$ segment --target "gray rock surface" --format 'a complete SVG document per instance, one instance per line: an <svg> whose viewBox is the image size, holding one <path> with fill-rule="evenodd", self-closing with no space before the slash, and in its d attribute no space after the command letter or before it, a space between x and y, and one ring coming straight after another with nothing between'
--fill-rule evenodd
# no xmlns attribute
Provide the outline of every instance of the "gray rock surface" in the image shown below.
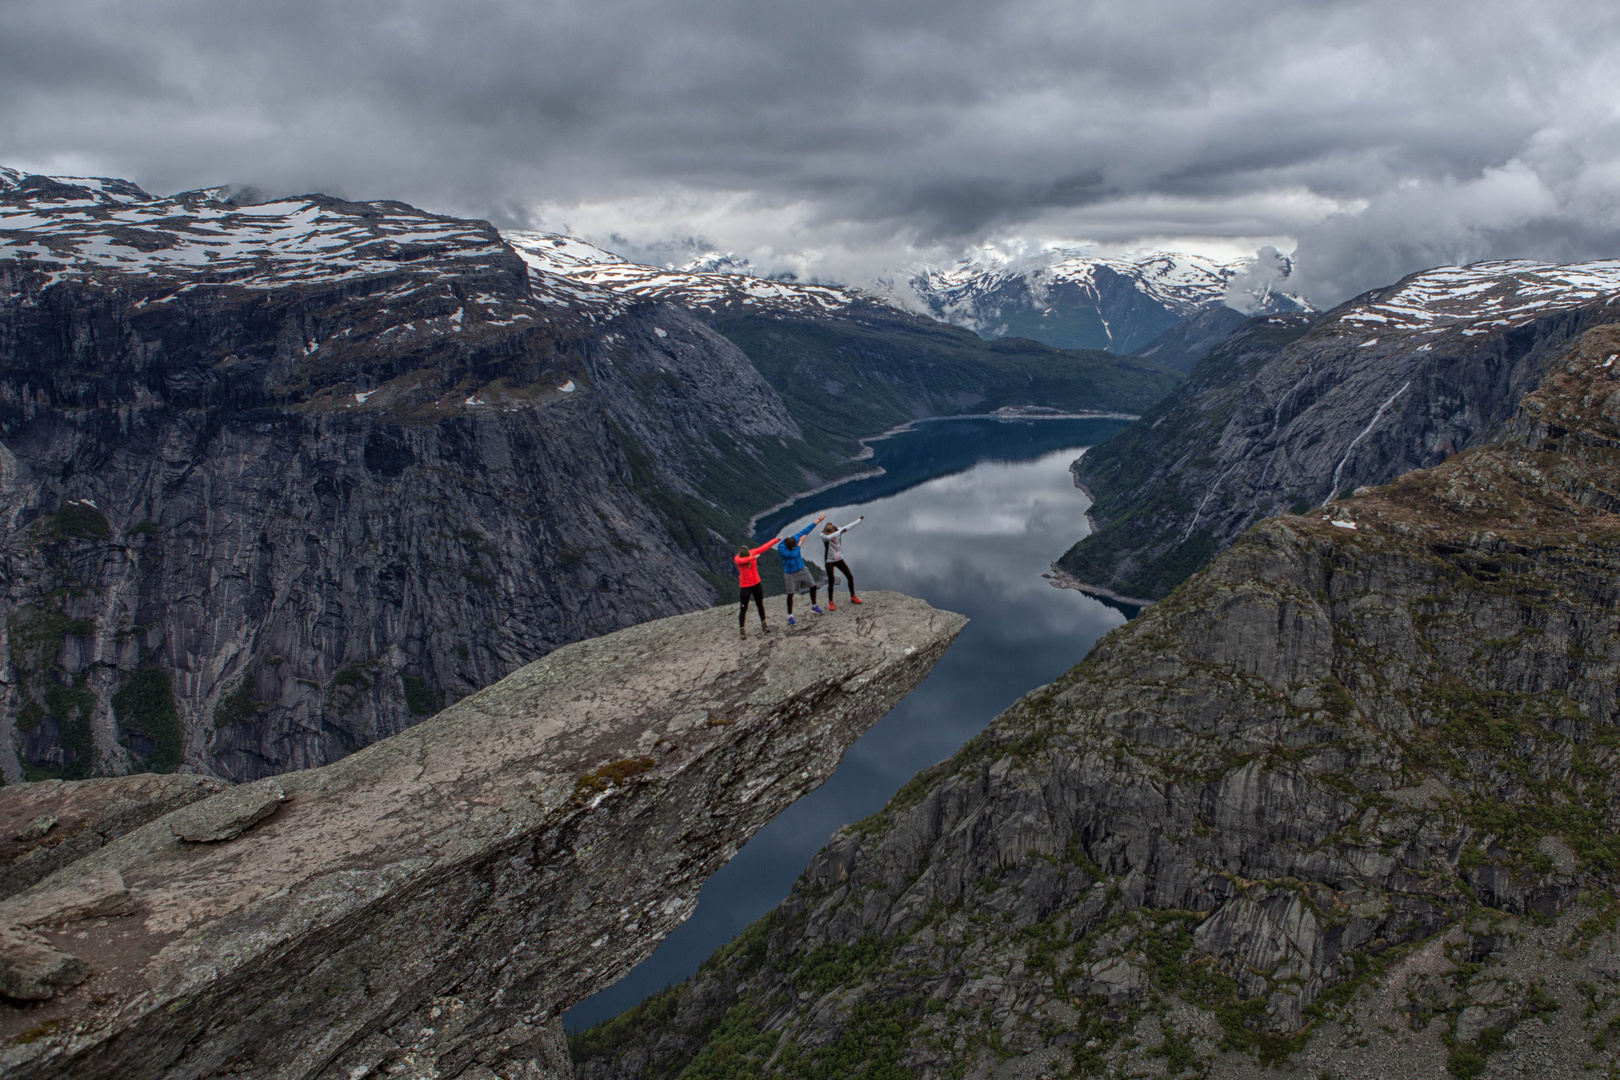
<svg viewBox="0 0 1620 1080"><path fill-rule="evenodd" d="M82 983L91 973L90 965L82 959L57 949L39 935L12 927L0 927L0 995L19 1001L46 1001Z"/></svg>
<svg viewBox="0 0 1620 1080"><path fill-rule="evenodd" d="M701 885L752 833L833 771L847 746L924 678L965 622L898 593L870 593L863 607L794 632L738 640L729 606L661 620L557 650L430 719L330 765L280 777L289 799L276 814L226 843L194 844L175 839L175 817L209 813L210 799L125 834L1 905L0 918L106 890L117 874L134 904L133 914L93 914L49 928L48 944L96 969L81 985L30 1007L0 1005L0 1077L253 1076L347 1078L396 1071L425 1076L546 1077L566 1069L557 1019L563 1010L623 974L691 911Z"/></svg>
<svg viewBox="0 0 1620 1080"><path fill-rule="evenodd" d="M167 817L171 833L179 840L197 843L211 843L231 840L273 815L287 799L283 786L274 779L269 778L234 787L177 811Z"/></svg>
<svg viewBox="0 0 1620 1080"><path fill-rule="evenodd" d="M111 840L183 806L229 788L228 783L215 777L142 774L75 781L51 780L0 787L0 900L4 900ZM41 821L53 823L43 832L37 831Z"/></svg>
<svg viewBox="0 0 1620 1080"><path fill-rule="evenodd" d="M1263 1075L1280 1063L1294 1077L1583 1075L1612 1069L1620 1006L1614 938L1620 921L1620 608L1620 324L1592 327L1554 359L1497 441L1318 511L1262 522L1167 598L1101 640L1080 666L1016 703L950 760L916 776L880 814L842 830L805 870L789 898L685 983L573 1041L578 1075L593 1080L702 1075L855 1075L884 1068L921 1077Z"/></svg>

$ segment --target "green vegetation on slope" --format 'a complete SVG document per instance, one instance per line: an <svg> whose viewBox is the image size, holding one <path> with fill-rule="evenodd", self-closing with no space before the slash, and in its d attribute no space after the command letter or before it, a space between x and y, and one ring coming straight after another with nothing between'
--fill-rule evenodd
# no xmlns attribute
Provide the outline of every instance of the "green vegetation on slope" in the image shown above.
<svg viewBox="0 0 1620 1080"><path fill-rule="evenodd" d="M138 669L111 700L121 730L140 734L154 743L154 749L145 757L144 764L149 771L162 773L173 772L181 763L183 752L183 738L176 705L168 675L159 667L147 665Z"/></svg>
<svg viewBox="0 0 1620 1080"><path fill-rule="evenodd" d="M1154 362L1092 350L1062 350L1024 338L981 339L970 331L898 312L874 311L839 319L776 318L753 314L727 314L716 319L716 328L743 350L785 401L811 445L845 454L855 452L857 440L921 417L991 412L1001 407L1034 405L1068 411L1141 412L1174 388L1179 376Z"/></svg>

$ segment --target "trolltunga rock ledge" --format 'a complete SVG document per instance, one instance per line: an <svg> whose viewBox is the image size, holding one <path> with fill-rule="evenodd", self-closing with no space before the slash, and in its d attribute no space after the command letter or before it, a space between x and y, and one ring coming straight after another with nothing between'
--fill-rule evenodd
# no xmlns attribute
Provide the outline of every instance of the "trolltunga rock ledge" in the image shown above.
<svg viewBox="0 0 1620 1080"><path fill-rule="evenodd" d="M619 977L691 912L702 884L761 826L832 773L847 747L927 675L966 621L899 594L870 593L866 606L818 620L797 632L738 640L729 607L666 619L560 649L413 728L331 765L215 794L113 839L0 904L0 940L25 942L30 963L55 954L61 961L37 1003L0 1005L0 1077L351 1077L403 1067L414 1076L566 1076L560 1012Z"/></svg>

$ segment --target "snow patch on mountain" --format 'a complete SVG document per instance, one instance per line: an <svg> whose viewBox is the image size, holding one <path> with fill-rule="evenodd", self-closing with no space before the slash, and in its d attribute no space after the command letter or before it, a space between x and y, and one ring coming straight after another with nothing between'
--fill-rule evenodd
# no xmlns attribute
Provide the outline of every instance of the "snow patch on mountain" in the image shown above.
<svg viewBox="0 0 1620 1080"><path fill-rule="evenodd" d="M985 337L1023 335L1067 347L1093 347L1126 353L1140 347L1179 320L1213 304L1225 303L1247 313L1309 310L1309 305L1276 289L1292 265L1271 250L1263 268L1259 259L1221 261L1194 254L1161 251L1126 255L1098 255L1090 246L1051 246L1032 253L987 248L949 268L916 267L899 289L910 291L935 317L973 329Z"/></svg>
<svg viewBox="0 0 1620 1080"><path fill-rule="evenodd" d="M436 267L447 278L457 271L445 263L484 258L504 250L500 236L486 223L439 216L394 202L349 203L316 194L253 205L234 205L218 198L222 189L188 192L165 198L156 197L125 181L102 178L25 176L8 168L0 172L0 253L47 273L53 279L110 272L182 280L196 286L223 284L263 289Z"/></svg>
<svg viewBox="0 0 1620 1080"><path fill-rule="evenodd" d="M628 260L577 238L547 232L510 232L504 236L530 268L532 280L562 279L605 290L621 300L633 302L671 302L708 313L728 307L812 316L832 314L874 299L851 289L770 279L736 271L672 269ZM722 257L734 266L746 265L728 257Z"/></svg>
<svg viewBox="0 0 1620 1080"><path fill-rule="evenodd" d="M1344 326L1360 330L1380 328L1437 332L1465 325L1477 334L1493 327L1519 326L1549 311L1582 306L1594 300L1620 295L1620 259L1561 265L1531 260L1498 260L1462 266L1441 267L1413 274L1394 286L1371 294L1371 298L1352 302L1335 320Z"/></svg>

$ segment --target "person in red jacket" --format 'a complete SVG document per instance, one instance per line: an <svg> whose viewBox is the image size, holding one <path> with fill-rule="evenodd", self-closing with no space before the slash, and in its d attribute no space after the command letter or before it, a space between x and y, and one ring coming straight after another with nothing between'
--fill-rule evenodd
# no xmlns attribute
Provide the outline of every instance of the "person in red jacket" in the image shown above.
<svg viewBox="0 0 1620 1080"><path fill-rule="evenodd" d="M739 576L739 633L741 638L746 639L745 625L748 602L752 597L757 609L762 633L769 633L763 603L764 591L757 565L757 558L777 544L778 540L774 539L752 549L744 545L738 547L734 560Z"/></svg>

